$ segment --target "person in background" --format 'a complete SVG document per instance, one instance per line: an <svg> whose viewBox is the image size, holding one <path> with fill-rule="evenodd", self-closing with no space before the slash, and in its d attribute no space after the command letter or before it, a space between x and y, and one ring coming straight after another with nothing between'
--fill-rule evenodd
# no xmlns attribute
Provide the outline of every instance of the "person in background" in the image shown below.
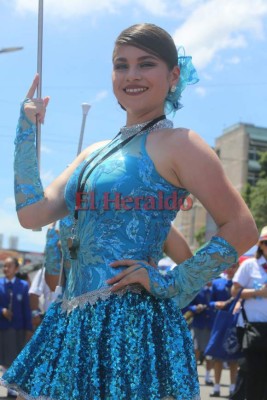
<svg viewBox="0 0 267 400"><path fill-rule="evenodd" d="M211 373L213 365L213 360L209 357L205 358L203 354L209 340L211 331L215 316L215 312L213 308L210 307L211 291L211 282L204 286L199 293L185 310L185 315L187 315L186 312L193 312L193 318L191 326L193 334L193 338L196 358L197 361L201 363L205 359L206 363L206 367L205 384L209 386L213 386L213 382L211 379Z"/></svg>
<svg viewBox="0 0 267 400"><path fill-rule="evenodd" d="M238 268L239 264L235 262L230 268L225 271L223 276L213 280L211 290L211 298L210 305L213 309L218 310L227 309L231 303L232 299L231 291L232 283L232 279L234 275ZM214 361L214 370L215 384L213 390L209 397L220 397L220 385L221 375L223 367L224 361L228 363L230 371L230 386L229 390L231 395L234 390L235 386L238 364L236 359L221 360L217 359L213 359Z"/></svg>
<svg viewBox="0 0 267 400"><path fill-rule="evenodd" d="M55 298L55 292L51 291L45 280L45 271L42 267L35 275L30 288L29 291L30 304L32 315L32 320L33 330L36 330L42 321L44 315Z"/></svg>
<svg viewBox="0 0 267 400"><path fill-rule="evenodd" d="M29 274L27 272L19 270L21 271L17 272L16 277L27 282L30 288L31 282L31 280Z"/></svg>
<svg viewBox="0 0 267 400"><path fill-rule="evenodd" d="M58 282L61 264L62 252L59 231L56 227L56 222L54 222L47 227L46 240L44 252L44 259L42 268L39 270L35 276L29 291L31 309L32 311L32 321L34 330L39 326L45 313L48 309L50 305L56 298L55 289Z"/></svg>
<svg viewBox="0 0 267 400"><path fill-rule="evenodd" d="M4 277L0 279L0 363L3 371L10 366L31 336L32 327L30 306L28 292L29 287L27 282L16 277L16 275L19 270L19 263L17 258L13 257L9 257L5 259L3 269ZM16 397L16 392L10 388L8 393L9 397Z"/></svg>
<svg viewBox="0 0 267 400"><path fill-rule="evenodd" d="M44 261L45 277L45 281L48 286L53 293L56 288L58 281L58 276L60 272L62 256L61 245L59 231L56 227L56 221L48 226L46 237L46 241L44 253Z"/></svg>
<svg viewBox="0 0 267 400"><path fill-rule="evenodd" d="M244 299L243 306L249 322L267 322L267 225L262 230L258 241L258 245L255 257L245 260L240 266L233 278L232 295L235 297L242 287L241 299ZM251 350L245 350L244 355L246 362L246 371L245 386L246 400L267 400L267 352L263 350L259 351ZM243 317L241 312L238 320L238 324L242 329L243 323Z"/></svg>

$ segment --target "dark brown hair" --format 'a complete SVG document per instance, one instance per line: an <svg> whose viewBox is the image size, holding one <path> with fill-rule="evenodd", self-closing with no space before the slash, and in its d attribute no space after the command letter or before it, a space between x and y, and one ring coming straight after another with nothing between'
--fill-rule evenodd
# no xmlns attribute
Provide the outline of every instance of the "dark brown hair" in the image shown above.
<svg viewBox="0 0 267 400"><path fill-rule="evenodd" d="M260 246L260 242L259 241L258 247L255 254L255 258L258 259L263 255L263 251Z"/></svg>
<svg viewBox="0 0 267 400"><path fill-rule="evenodd" d="M10 256L6 258L7 259L5 260L10 259L12 263L14 263L16 268L20 267L19 266L19 262L17 257Z"/></svg>
<svg viewBox="0 0 267 400"><path fill-rule="evenodd" d="M122 31L115 42L113 54L113 59L115 55L116 47L123 45L130 45L141 49L149 53L154 55L164 61L167 65L170 71L176 66L178 57L177 50L174 42L171 36L163 29L153 24L145 23L133 25Z"/></svg>

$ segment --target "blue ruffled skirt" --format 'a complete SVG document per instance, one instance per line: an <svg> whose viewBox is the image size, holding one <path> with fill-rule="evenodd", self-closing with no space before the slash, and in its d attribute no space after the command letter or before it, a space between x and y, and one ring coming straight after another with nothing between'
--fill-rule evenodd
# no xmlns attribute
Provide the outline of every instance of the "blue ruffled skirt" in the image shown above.
<svg viewBox="0 0 267 400"><path fill-rule="evenodd" d="M171 300L159 300L144 292L140 294L128 292L122 296L114 294L104 301L99 299L94 305L87 304L75 308L69 313L62 311L61 302L54 303L49 309L42 323L32 338L2 378L2 384L18 391L20 395L26 399L51 400L164 400L170 399L181 400L200 400L196 365L191 336L184 318Z"/></svg>

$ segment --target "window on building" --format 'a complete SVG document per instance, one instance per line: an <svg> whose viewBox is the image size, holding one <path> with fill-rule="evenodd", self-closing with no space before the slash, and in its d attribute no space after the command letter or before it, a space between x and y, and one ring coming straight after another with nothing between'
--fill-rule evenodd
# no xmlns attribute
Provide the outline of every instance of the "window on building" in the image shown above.
<svg viewBox="0 0 267 400"><path fill-rule="evenodd" d="M249 171L248 174L248 183L252 185L253 186L255 185L258 179L259 175L259 174L260 173L256 172Z"/></svg>
<svg viewBox="0 0 267 400"><path fill-rule="evenodd" d="M248 155L248 159L251 160L256 160L256 162L259 158L259 151L260 149L258 147L254 146L250 146Z"/></svg>

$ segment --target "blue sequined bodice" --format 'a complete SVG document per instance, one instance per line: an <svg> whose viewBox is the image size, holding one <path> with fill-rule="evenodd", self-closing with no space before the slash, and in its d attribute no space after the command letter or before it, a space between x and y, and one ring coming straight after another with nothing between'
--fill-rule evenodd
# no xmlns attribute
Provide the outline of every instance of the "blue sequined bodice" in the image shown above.
<svg viewBox="0 0 267 400"><path fill-rule="evenodd" d="M133 259L148 260L152 258L156 264L162 256L164 243L170 229L171 221L175 218L178 206L188 194L185 189L175 187L160 176L146 150L146 141L148 133L144 133L135 137L121 149L117 151L96 167L86 182L83 195L79 196L80 206L78 221L78 229L80 244L77 260L72 260L71 270L68 279L65 295L68 299L108 286L105 281L120 271L109 266L112 261L124 259ZM78 176L86 161L79 166L70 179L66 188L66 202L72 214L75 207ZM121 140L119 136L110 146L108 150L104 149L87 168L91 168L111 147L116 145Z"/></svg>

